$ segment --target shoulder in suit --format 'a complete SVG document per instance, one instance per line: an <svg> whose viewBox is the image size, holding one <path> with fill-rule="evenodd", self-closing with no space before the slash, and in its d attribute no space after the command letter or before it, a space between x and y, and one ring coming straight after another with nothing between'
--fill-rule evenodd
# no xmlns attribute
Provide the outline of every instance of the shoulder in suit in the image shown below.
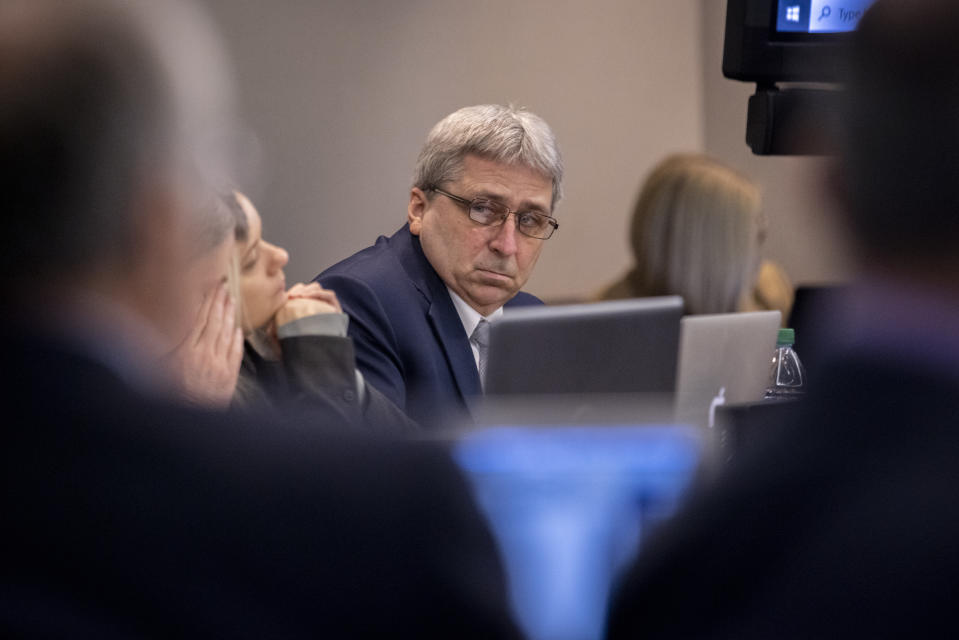
<svg viewBox="0 0 959 640"><path fill-rule="evenodd" d="M375 244L329 268L316 278L323 286L335 291L344 309L350 316L350 333L356 348L358 367L369 382L422 425L435 428L468 420L470 400L481 393L479 378L467 337L444 284L429 264L415 236L405 226L390 238L380 237ZM531 295L520 292L505 306L523 306L543 303Z"/></svg>

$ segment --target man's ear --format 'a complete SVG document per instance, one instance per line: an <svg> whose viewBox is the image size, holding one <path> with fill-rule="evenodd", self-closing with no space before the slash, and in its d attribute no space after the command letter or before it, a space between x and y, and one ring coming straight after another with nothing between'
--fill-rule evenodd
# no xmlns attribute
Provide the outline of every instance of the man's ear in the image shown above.
<svg viewBox="0 0 959 640"><path fill-rule="evenodd" d="M418 236L422 228L423 218L429 203L426 194L422 190L417 187L412 187L410 195L410 199L408 207L408 221L411 234Z"/></svg>

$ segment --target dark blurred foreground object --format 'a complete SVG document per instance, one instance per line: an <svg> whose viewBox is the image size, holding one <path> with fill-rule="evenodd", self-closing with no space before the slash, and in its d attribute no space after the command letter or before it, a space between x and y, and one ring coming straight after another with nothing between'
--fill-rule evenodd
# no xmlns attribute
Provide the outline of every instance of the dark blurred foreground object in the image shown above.
<svg viewBox="0 0 959 640"><path fill-rule="evenodd" d="M959 111L959 5L952 0L878 0L863 18L854 39L845 101L841 164L843 215L862 261L862 280L846 289L828 321L830 342L810 372L810 390L792 421L738 457L717 484L689 502L685 512L644 549L622 583L610 615L609 638L890 638L942 636L955 626L955 586L959 580L959 503L954 496L959 480L959 293L956 245L959 240L959 131L954 114Z"/></svg>
<svg viewBox="0 0 959 640"><path fill-rule="evenodd" d="M796 88L781 87L774 85L758 85L756 91L748 100L745 142L755 155L823 155L836 152L832 136L838 125L838 112L841 95L838 89Z"/></svg>
<svg viewBox="0 0 959 640"><path fill-rule="evenodd" d="M783 638L916 637L947 629L954 619L954 592L959 573L959 508L954 495L959 478L958 380L944 381L935 370L875 357L858 357L830 369L806 400L756 409L772 422L760 425L746 416L735 435L744 438L716 489L689 501L682 517L666 526L643 550L639 562L620 585L609 623L609 638ZM776 421L795 413L785 425Z"/></svg>
<svg viewBox="0 0 959 640"><path fill-rule="evenodd" d="M517 636L506 609L505 582L493 541L448 455L422 443L360 441L337 436L332 426L307 419L287 422L177 408L139 395L125 385L106 367L67 345L20 335L5 348L2 400L7 409L2 450L4 543L0 584L0 635L7 637L451 637L499 638Z"/></svg>
<svg viewBox="0 0 959 640"><path fill-rule="evenodd" d="M726 464L737 461L751 448L760 447L768 440L779 438L784 430L793 422L800 406L797 399L790 400L767 400L745 403L727 404L716 408L715 428L716 432L717 454L721 462Z"/></svg>
<svg viewBox="0 0 959 640"><path fill-rule="evenodd" d="M831 341L842 340L837 334L842 328L831 324L836 315L836 309L845 303L851 295L850 287L839 284L828 285L800 285L796 290L794 303L786 325L794 329L797 341L795 347L800 354L811 384L815 385L816 373L829 354Z"/></svg>

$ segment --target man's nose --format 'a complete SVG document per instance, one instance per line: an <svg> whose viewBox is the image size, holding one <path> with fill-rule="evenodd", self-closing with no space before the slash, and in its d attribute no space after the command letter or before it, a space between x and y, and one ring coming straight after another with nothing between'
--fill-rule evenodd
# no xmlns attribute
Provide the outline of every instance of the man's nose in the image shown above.
<svg viewBox="0 0 959 640"><path fill-rule="evenodd" d="M501 225L495 228L495 234L489 245L491 249L497 253L508 256L516 253L517 247L517 239L516 218L515 214L510 213Z"/></svg>

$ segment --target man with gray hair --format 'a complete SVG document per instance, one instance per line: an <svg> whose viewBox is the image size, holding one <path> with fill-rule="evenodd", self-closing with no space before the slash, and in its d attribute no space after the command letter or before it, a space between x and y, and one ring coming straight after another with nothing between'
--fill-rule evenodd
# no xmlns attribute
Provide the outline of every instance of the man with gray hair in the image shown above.
<svg viewBox="0 0 959 640"><path fill-rule="evenodd" d="M532 272L545 242L559 226L552 214L562 195L563 165L553 133L543 119L524 109L495 105L480 105L456 110L433 127L418 158L407 210L407 224L389 238L380 236L376 243L322 272L317 279L324 287L334 290L351 319L349 332L354 341L358 366L365 378L425 428L452 426L468 418L471 400L481 394L489 323L502 314L504 307L543 304L535 297L520 291Z"/></svg>

